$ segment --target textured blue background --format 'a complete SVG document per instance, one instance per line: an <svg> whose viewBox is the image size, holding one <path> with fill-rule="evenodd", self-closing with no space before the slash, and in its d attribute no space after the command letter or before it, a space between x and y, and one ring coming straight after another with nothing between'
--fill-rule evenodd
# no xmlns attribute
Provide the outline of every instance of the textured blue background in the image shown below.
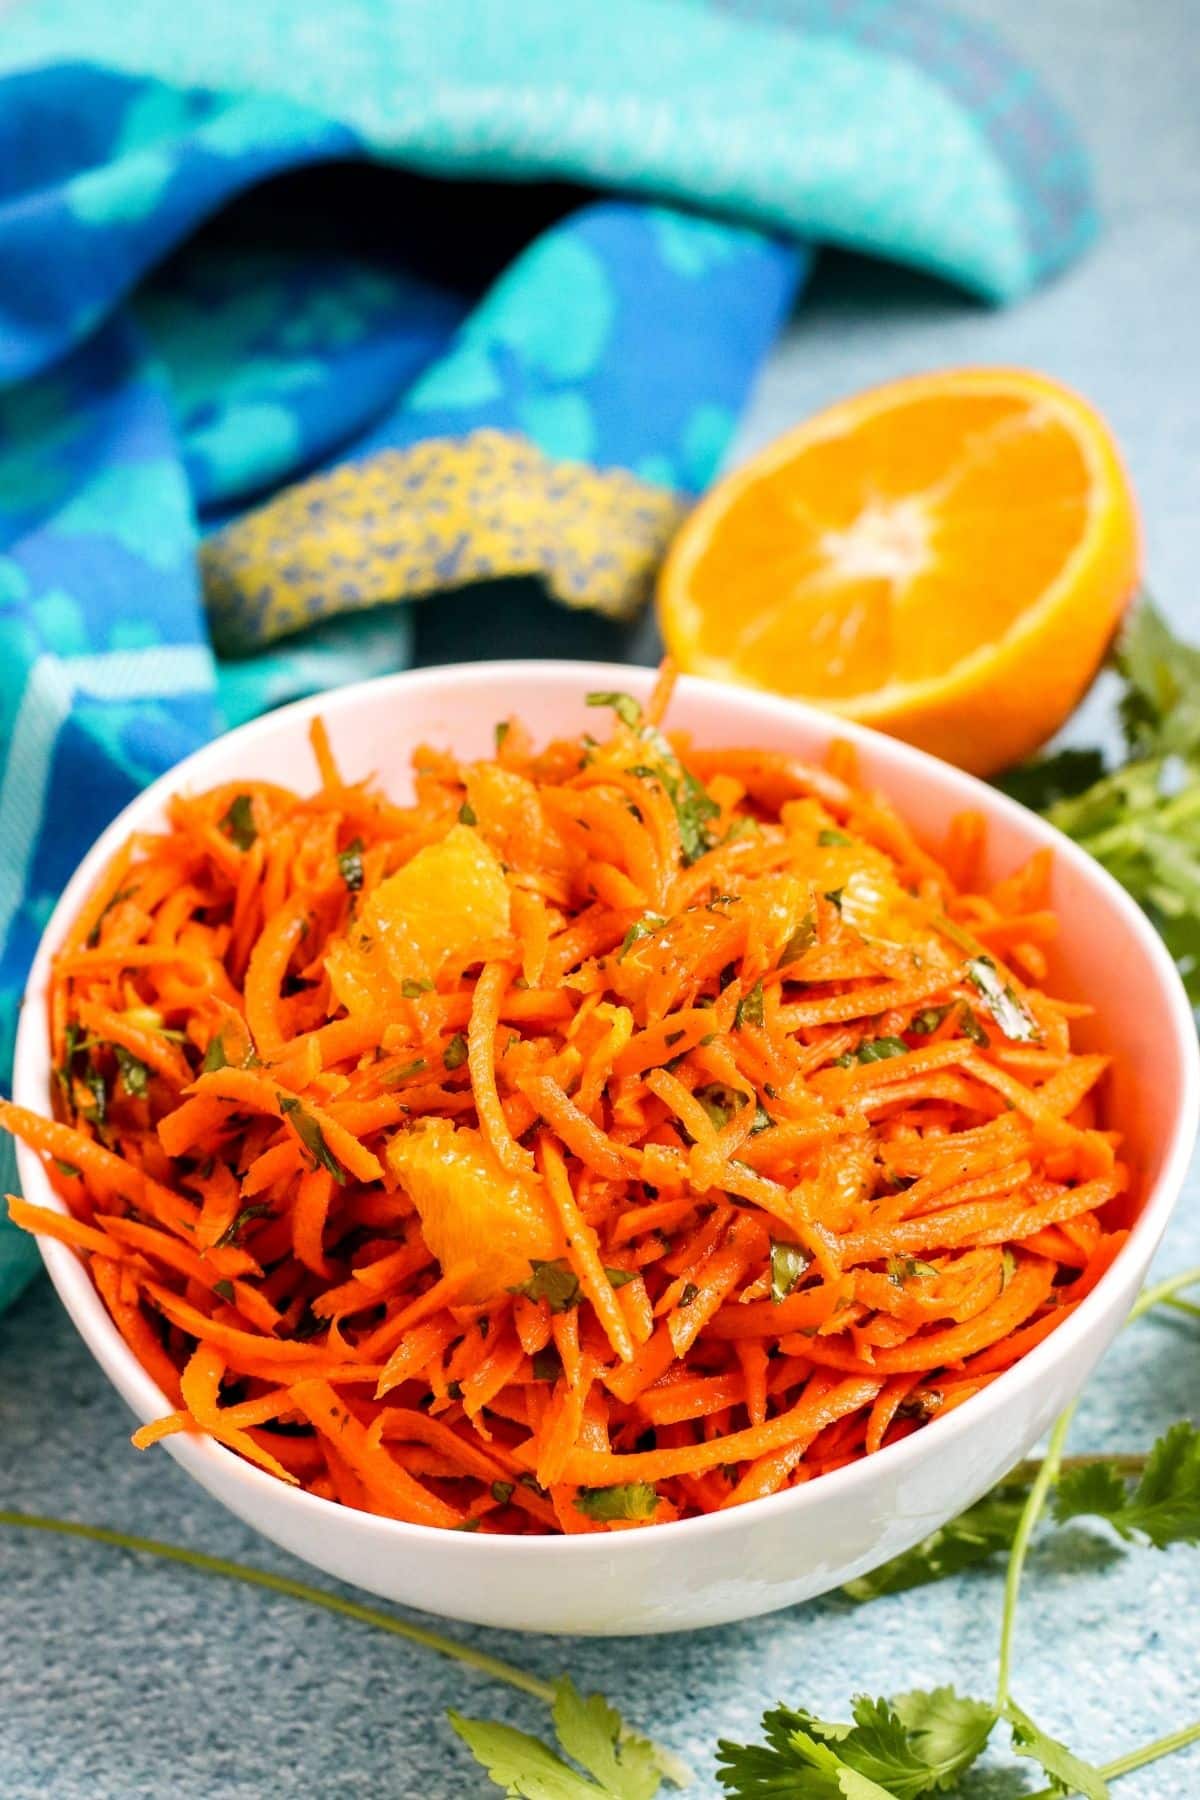
<svg viewBox="0 0 1200 1800"><path fill-rule="evenodd" d="M431 1800L492 1792L439 1719L447 1703L541 1728L541 1710L362 1626L87 1546L0 1534L0 1793L4 1800L359 1796ZM1194 0L969 0L964 9L993 21L1052 84L1080 123L1094 156L1107 231L1096 250L1057 284L1008 313L991 313L923 280L830 256L820 264L806 304L772 362L741 436L742 453L833 396L914 369L972 361L1032 363L1080 386L1114 422L1145 505L1149 568L1159 597L1177 624L1200 636L1200 348L1200 151ZM857 1687L880 1691L944 1680L988 1692L1000 1595L998 1578L988 1575L853 1610L836 1598L742 1626L671 1640L575 1643L461 1632L547 1674L566 1667L688 1754L706 1775L699 1793L715 1793L708 1753L716 1733L749 1734L763 1705L782 1697L837 1715ZM1200 1714L1200 1552L1112 1554L1099 1539L1075 1531L1050 1538L1034 1556L1021 1630L1017 1695L1097 1760ZM222 1512L161 1455L139 1457L128 1448L129 1419L43 1282L0 1323L0 1495L6 1505L60 1513L169 1538L274 1567L295 1567ZM1200 1332L1170 1320L1144 1323L1122 1339L1085 1405L1075 1440L1081 1447L1140 1447L1166 1422L1200 1405ZM1120 1800L1183 1800L1200 1792L1200 1748L1120 1783ZM1160 1262L1163 1269L1200 1261L1200 1175L1195 1170ZM621 647L586 620L554 620L554 648L652 654L648 633ZM503 647L476 642L469 613L423 626L430 660ZM1084 738L1107 726L1108 694L1099 689L1072 734ZM983 1775L968 1788L972 1800L1013 1791Z"/></svg>

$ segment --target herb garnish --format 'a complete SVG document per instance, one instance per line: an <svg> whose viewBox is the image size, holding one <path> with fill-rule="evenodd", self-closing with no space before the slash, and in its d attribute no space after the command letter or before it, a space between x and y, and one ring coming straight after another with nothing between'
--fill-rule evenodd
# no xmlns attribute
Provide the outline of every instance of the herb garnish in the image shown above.
<svg viewBox="0 0 1200 1800"><path fill-rule="evenodd" d="M1125 686L1120 705L1126 759L1112 767L1098 751L1066 750L1011 772L998 783L1011 795L1036 810L1100 861L1143 907L1163 935L1194 1001L1200 1004L1200 649L1179 639L1145 595L1127 619L1113 660Z"/></svg>
<svg viewBox="0 0 1200 1800"><path fill-rule="evenodd" d="M654 1485L644 1482L590 1488L584 1487L577 1491L574 1502L577 1510L596 1521L605 1522L619 1520L651 1518L657 1507L659 1498Z"/></svg>
<svg viewBox="0 0 1200 1800"><path fill-rule="evenodd" d="M106 903L87 935L86 940L86 947L93 948L99 945L103 921L114 908L125 900L133 896L138 890L138 885L134 884L117 890Z"/></svg>
<svg viewBox="0 0 1200 1800"><path fill-rule="evenodd" d="M393 1085L427 1069L428 1065L424 1058L417 1058L396 1070L387 1071L384 1079L388 1085Z"/></svg>
<svg viewBox="0 0 1200 1800"><path fill-rule="evenodd" d="M356 836L338 855L337 859L341 875L348 890L354 892L361 890L364 880L362 857L364 845L361 837Z"/></svg>
<svg viewBox="0 0 1200 1800"><path fill-rule="evenodd" d="M251 1203L239 1210L232 1222L216 1241L216 1247L222 1247L239 1244L245 1228L256 1219L275 1216L273 1208L267 1203Z"/></svg>
<svg viewBox="0 0 1200 1800"><path fill-rule="evenodd" d="M211 1073L227 1067L254 1068L262 1065L251 1044L247 1043L247 1047L238 1064L231 1063L224 1040L223 1032L218 1030L209 1041L201 1067L201 1073Z"/></svg>
<svg viewBox="0 0 1200 1800"><path fill-rule="evenodd" d="M544 1260L530 1259L531 1275L527 1281L509 1289L511 1293L522 1295L535 1302L546 1300L552 1313L564 1312L578 1305L581 1295L578 1278L565 1259Z"/></svg>
<svg viewBox="0 0 1200 1800"><path fill-rule="evenodd" d="M590 707L610 707L621 721L632 730L637 730L642 724L642 709L640 703L631 695L615 691L610 692L598 691L586 694L586 704Z"/></svg>
<svg viewBox="0 0 1200 1800"><path fill-rule="evenodd" d="M744 1023L761 1027L764 1023L764 996L762 979L758 979L748 994L739 999L734 1018L734 1029L739 1029Z"/></svg>
<svg viewBox="0 0 1200 1800"><path fill-rule="evenodd" d="M966 974L979 993L995 1023L1010 1041L1031 1043L1039 1041L1041 1036L1036 1020L1011 986L1002 980L994 962L988 956L973 957L966 965Z"/></svg>
<svg viewBox="0 0 1200 1800"><path fill-rule="evenodd" d="M244 793L236 796L218 823L218 829L241 851L246 852L256 840L257 833L251 796Z"/></svg>
<svg viewBox="0 0 1200 1800"><path fill-rule="evenodd" d="M629 926L617 954L617 963L622 962L634 944L643 938L649 936L667 922L662 916L647 914Z"/></svg>
<svg viewBox="0 0 1200 1800"><path fill-rule="evenodd" d="M990 1040L972 1007L964 1002L959 1008L959 1020L963 1034L980 1048L988 1048Z"/></svg>
<svg viewBox="0 0 1200 1800"><path fill-rule="evenodd" d="M817 931L815 915L810 911L805 913L800 922L789 938L780 955L776 967L781 970L800 959L816 941Z"/></svg>
<svg viewBox="0 0 1200 1800"><path fill-rule="evenodd" d="M447 1071L455 1071L466 1062L468 1057L468 1045L463 1034L459 1032L453 1035L447 1045L443 1054L443 1064Z"/></svg>
<svg viewBox="0 0 1200 1800"><path fill-rule="evenodd" d="M713 846L713 837L708 828L710 821L720 816L720 807L711 797L698 778L676 761L673 767L665 766L657 771L674 808L679 828L683 861L689 866Z"/></svg>
<svg viewBox="0 0 1200 1800"><path fill-rule="evenodd" d="M863 1041L856 1049L833 1059L833 1066L844 1068L852 1067L855 1063L866 1064L908 1054L909 1048L902 1039L891 1035Z"/></svg>
<svg viewBox="0 0 1200 1800"><path fill-rule="evenodd" d="M345 1184L346 1172L329 1149L320 1126L296 1096L279 1093L280 1110L314 1161L314 1165L326 1169L339 1184Z"/></svg>
<svg viewBox="0 0 1200 1800"><path fill-rule="evenodd" d="M133 1098L146 1098L148 1094L149 1069L146 1064L136 1057L121 1045L113 1044L113 1050L117 1063L121 1082L126 1092Z"/></svg>
<svg viewBox="0 0 1200 1800"><path fill-rule="evenodd" d="M930 1264L912 1257L889 1256L886 1261L887 1278L895 1285L902 1288L909 1280L936 1277L938 1271Z"/></svg>
<svg viewBox="0 0 1200 1800"><path fill-rule="evenodd" d="M467 1718L451 1710L449 1722L497 1786L526 1800L653 1800L664 1770L653 1745L627 1730L615 1709L599 1694L582 1697L567 1677L557 1682L552 1711L555 1734L562 1756L531 1735L504 1724Z"/></svg>
<svg viewBox="0 0 1200 1800"><path fill-rule="evenodd" d="M812 1258L800 1245L784 1240L772 1240L770 1257L771 1275L771 1300L776 1303L781 1303L790 1296L810 1266Z"/></svg>

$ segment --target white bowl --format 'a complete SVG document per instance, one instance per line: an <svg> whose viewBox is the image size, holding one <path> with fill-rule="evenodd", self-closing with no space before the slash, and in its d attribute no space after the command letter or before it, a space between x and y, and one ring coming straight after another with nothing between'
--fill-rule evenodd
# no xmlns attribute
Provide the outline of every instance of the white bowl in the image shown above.
<svg viewBox="0 0 1200 1800"><path fill-rule="evenodd" d="M1136 1226L1110 1271L1063 1325L980 1395L892 1447L805 1486L731 1511L619 1534L537 1539L453 1533L382 1519L289 1488L209 1440L179 1435L166 1440L169 1453L213 1495L275 1542L318 1567L377 1595L442 1615L509 1629L602 1634L663 1632L745 1618L816 1596L898 1554L975 1500L1022 1456L1081 1386L1129 1311L1181 1188L1197 1124L1198 1056L1192 1013L1172 963L1138 907L1100 867L1041 821L976 780L910 747L793 702L695 679L681 681L669 721L709 745L751 744L819 758L833 733L856 743L866 778L888 794L921 835L939 841L952 812L973 807L988 817L988 874L1007 872L1043 845L1054 849L1053 903L1066 926L1053 958L1057 988L1098 1009L1079 1037L1116 1055L1108 1095L1144 1196ZM44 1002L51 957L109 856L129 833L160 828L169 795L243 777L315 785L306 727L314 713L323 715L340 765L351 780L376 772L392 793L407 789L410 751L425 740L471 757L492 753L494 721L515 711L540 739L596 725L582 698L588 690L619 688L645 696L653 674L629 667L529 661L437 668L368 682L275 712L204 747L134 800L100 837L71 880L44 934L30 977L16 1051L15 1097L24 1107L47 1111L52 1076ZM42 1256L61 1298L100 1365L142 1422L169 1411L168 1400L120 1339L78 1255L60 1243L42 1239ZM34 1203L59 1208L37 1155L21 1147L18 1158L25 1196Z"/></svg>

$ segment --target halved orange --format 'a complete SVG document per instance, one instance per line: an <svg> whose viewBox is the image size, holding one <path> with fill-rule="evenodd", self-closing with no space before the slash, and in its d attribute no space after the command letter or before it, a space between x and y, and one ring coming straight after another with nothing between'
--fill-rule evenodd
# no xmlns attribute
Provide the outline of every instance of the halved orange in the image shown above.
<svg viewBox="0 0 1200 1800"><path fill-rule="evenodd" d="M890 732L977 773L991 773L1027 756L1064 722L1091 682L1138 578L1140 551L1136 505L1111 433L1096 412L1069 389L1033 372L1001 368L948 371L902 380L843 401L786 434L713 489L683 525L661 573L657 605L666 646L684 670L795 696Z"/></svg>

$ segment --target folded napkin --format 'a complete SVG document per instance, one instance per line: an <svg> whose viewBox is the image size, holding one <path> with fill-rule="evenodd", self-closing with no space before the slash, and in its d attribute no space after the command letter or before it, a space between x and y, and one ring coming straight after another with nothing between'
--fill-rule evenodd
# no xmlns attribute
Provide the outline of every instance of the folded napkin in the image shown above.
<svg viewBox="0 0 1200 1800"><path fill-rule="evenodd" d="M1074 135L1038 82L986 33L919 0L505 0L211 0L198 12L173 0L22 0L0 42L0 1068L7 1070L25 971L56 894L98 829L140 786L222 727L290 698L411 661L411 599L522 577L569 605L625 617L640 604L675 522L718 467L754 375L806 276L813 244L834 243L909 263L996 302L1017 297L1073 257L1093 230L1087 175ZM32 1269L28 1242L0 1223L0 1307Z"/></svg>

